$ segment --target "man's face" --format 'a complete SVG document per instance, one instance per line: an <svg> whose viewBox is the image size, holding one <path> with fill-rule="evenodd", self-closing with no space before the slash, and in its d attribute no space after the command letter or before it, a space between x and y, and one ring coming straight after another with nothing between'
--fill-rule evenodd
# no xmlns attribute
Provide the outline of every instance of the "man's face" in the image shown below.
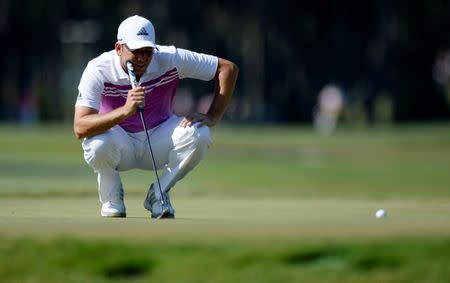
<svg viewBox="0 0 450 283"><path fill-rule="evenodd" d="M127 70L126 63L127 61L131 61L133 63L135 74L140 77L145 71L150 63L152 59L154 49L150 47L146 47L134 50L130 50L126 45L127 44L122 44L116 43L115 49L117 53L120 57L121 65L124 70Z"/></svg>

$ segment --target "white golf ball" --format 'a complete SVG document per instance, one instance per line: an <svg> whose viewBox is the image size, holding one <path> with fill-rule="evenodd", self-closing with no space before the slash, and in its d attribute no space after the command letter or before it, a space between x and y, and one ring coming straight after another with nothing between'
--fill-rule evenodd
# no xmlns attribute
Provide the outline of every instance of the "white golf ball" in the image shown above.
<svg viewBox="0 0 450 283"><path fill-rule="evenodd" d="M378 219L386 217L387 215L386 211L383 209L378 209L375 214L376 218L378 218Z"/></svg>

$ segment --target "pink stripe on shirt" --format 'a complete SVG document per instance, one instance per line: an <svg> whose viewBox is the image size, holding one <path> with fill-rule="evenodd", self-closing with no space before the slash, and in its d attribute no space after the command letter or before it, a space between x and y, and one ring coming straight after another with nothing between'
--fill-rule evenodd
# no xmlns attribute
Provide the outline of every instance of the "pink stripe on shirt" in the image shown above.
<svg viewBox="0 0 450 283"><path fill-rule="evenodd" d="M172 113L172 104L174 95L175 95L179 80L179 76L175 67L158 78L141 83L141 84L145 89L145 100L144 115L148 127L152 128L158 125L168 119ZM104 90L102 94L99 113L104 113L109 112L125 104L128 91L131 89L131 85L116 85L105 81L104 86ZM143 128L139 113L137 111L134 115L121 122L120 125L125 131L133 133L143 131Z"/></svg>

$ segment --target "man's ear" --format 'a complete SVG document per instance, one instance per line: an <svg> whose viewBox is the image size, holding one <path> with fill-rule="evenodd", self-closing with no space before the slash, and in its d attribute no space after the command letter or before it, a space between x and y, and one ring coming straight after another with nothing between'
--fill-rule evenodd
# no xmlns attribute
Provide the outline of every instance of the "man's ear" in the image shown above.
<svg viewBox="0 0 450 283"><path fill-rule="evenodd" d="M123 46L118 42L115 43L115 48L116 52L120 57L122 53L122 50Z"/></svg>

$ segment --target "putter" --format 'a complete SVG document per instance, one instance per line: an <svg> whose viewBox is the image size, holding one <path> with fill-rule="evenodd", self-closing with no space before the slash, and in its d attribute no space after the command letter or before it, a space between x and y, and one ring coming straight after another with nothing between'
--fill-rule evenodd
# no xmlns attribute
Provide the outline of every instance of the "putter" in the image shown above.
<svg viewBox="0 0 450 283"><path fill-rule="evenodd" d="M161 194L161 198L160 199L162 207L161 217L163 217L168 211L164 208L165 204L164 197L161 187L159 177L157 170L156 164L150 141L149 134L148 136L147 126L144 117L144 107L139 105L138 109L141 119L144 130L146 134L147 143L148 145L151 157L152 163L155 173L160 194ZM138 86L138 82L135 75L134 68L133 64L129 61L127 61L127 65L129 77L132 87L132 88L136 88Z"/></svg>

